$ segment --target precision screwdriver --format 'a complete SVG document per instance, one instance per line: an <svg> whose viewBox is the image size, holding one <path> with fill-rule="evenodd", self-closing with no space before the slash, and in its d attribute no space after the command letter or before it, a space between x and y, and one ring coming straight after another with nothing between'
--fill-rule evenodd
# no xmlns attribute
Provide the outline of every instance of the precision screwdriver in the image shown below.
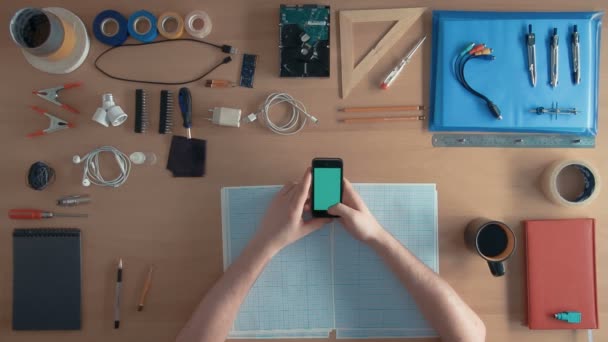
<svg viewBox="0 0 608 342"><path fill-rule="evenodd" d="M183 127L187 129L187 135L188 139L191 139L192 115L192 99L190 91L187 87L183 87L179 89L178 99L179 97L179 104L183 120Z"/></svg>
<svg viewBox="0 0 608 342"><path fill-rule="evenodd" d="M77 214L57 213L46 211L34 209L10 209L9 212L9 219L26 219L30 220L45 219L56 217L88 217L88 214Z"/></svg>
<svg viewBox="0 0 608 342"><path fill-rule="evenodd" d="M380 88L385 90L388 89L393 82L401 72L404 68L410 61L415 52L417 51L425 40L426 36L422 37L418 42L408 53L399 63L398 65L394 67L381 84Z"/></svg>

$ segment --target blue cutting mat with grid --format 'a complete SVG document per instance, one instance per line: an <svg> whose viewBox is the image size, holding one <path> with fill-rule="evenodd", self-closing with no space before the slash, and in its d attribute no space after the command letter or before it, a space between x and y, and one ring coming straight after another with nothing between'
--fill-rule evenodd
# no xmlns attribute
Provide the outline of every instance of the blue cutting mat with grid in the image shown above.
<svg viewBox="0 0 608 342"><path fill-rule="evenodd" d="M337 338L412 337L437 335L422 316L412 298L374 252L350 236L338 222L334 222L287 247L274 257L255 283L242 306L230 334L231 338L250 338L327 337L335 328ZM431 269L438 272L437 219L437 196L434 184L354 184L357 190L379 222ZM225 269L238 256L258 228L258 224L279 186L222 188L222 214Z"/></svg>

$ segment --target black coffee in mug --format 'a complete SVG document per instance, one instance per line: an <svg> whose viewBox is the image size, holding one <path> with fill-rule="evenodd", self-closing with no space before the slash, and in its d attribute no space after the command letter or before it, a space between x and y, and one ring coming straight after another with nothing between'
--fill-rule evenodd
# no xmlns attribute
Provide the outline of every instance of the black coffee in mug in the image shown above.
<svg viewBox="0 0 608 342"><path fill-rule="evenodd" d="M505 274L504 261L510 257L514 251L516 246L516 239L512 230L505 224L498 221L494 221L483 218L479 218L470 222L465 231L465 243L469 249L477 253L486 260L491 272L495 276L501 276Z"/></svg>
<svg viewBox="0 0 608 342"><path fill-rule="evenodd" d="M494 258L498 256L503 252L504 252L508 245L508 236L506 232L499 226L495 224L489 224L479 231L477 239L477 246L481 254L489 258Z"/></svg>

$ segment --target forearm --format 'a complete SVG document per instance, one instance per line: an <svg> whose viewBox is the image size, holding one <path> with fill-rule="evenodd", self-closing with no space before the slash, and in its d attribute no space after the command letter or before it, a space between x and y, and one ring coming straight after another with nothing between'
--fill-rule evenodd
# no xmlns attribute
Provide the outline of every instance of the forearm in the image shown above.
<svg viewBox="0 0 608 342"><path fill-rule="evenodd" d="M378 238L369 243L393 271L412 296L425 317L437 331L444 341L463 341L472 342L485 340L485 326L481 320L447 283L418 259L388 232L383 231Z"/></svg>
<svg viewBox="0 0 608 342"><path fill-rule="evenodd" d="M259 275L270 260L278 250L260 239L254 238L247 246L237 259L207 293L186 325L179 334L176 340L178 342L212 342L225 340L237 314L241 304Z"/></svg>

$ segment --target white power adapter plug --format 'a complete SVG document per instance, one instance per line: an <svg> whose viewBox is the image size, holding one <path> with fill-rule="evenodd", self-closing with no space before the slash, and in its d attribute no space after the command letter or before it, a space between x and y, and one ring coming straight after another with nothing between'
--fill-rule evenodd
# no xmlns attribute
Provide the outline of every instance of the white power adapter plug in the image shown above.
<svg viewBox="0 0 608 342"><path fill-rule="evenodd" d="M216 107L210 110L213 114L211 121L216 125L234 127L240 127L241 115L241 110L232 108L220 107Z"/></svg>

